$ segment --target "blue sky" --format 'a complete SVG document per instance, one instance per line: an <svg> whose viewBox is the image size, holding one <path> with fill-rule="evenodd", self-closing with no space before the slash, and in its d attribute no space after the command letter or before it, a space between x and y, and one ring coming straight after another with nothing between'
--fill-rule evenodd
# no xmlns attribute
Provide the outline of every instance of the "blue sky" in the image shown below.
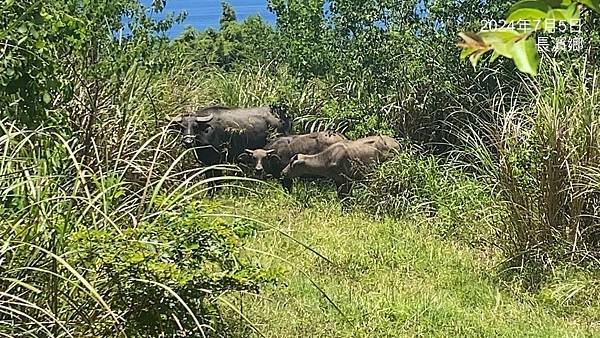
<svg viewBox="0 0 600 338"><path fill-rule="evenodd" d="M169 34L171 37L176 36L187 26L191 25L200 30L210 27L218 29L221 12L221 0L167 0L167 5L164 11L158 16L160 17L166 13L174 12L179 13L185 10L188 14L186 21L181 25L175 26ZM259 15L268 22L275 23L275 17L267 8L267 0L227 0L233 6L236 12L238 20L242 20L252 15ZM152 0L141 0L145 5L152 4Z"/></svg>

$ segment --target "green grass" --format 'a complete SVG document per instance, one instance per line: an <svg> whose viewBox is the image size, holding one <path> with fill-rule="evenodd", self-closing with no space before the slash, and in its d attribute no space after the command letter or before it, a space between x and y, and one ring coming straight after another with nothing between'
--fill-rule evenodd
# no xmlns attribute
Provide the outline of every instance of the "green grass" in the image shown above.
<svg viewBox="0 0 600 338"><path fill-rule="evenodd" d="M441 236L426 218L419 216L404 220L378 219L359 211L342 214L332 189L319 189L307 194L306 186L290 196L274 188L260 188L258 194L244 193L223 194L219 199L235 212L262 219L328 258L331 264L273 229L262 231L249 246L263 266L285 269L280 284L266 289L259 296L247 295L233 300L266 337L363 337L434 336L438 337L525 336L535 337L600 335L592 322L597 312L590 307L585 310L588 316L567 315L553 303L543 303L531 295L510 291L494 278L494 258ZM332 300L333 306L313 282ZM240 332L240 336L250 336L250 331Z"/></svg>

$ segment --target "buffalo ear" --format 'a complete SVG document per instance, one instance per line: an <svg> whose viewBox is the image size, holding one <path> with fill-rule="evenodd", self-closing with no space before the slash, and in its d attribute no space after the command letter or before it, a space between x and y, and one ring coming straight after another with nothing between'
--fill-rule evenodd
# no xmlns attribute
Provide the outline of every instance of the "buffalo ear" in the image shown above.
<svg viewBox="0 0 600 338"><path fill-rule="evenodd" d="M247 153L242 153L237 157L238 161L240 161L244 163L250 162L251 158L251 156Z"/></svg>

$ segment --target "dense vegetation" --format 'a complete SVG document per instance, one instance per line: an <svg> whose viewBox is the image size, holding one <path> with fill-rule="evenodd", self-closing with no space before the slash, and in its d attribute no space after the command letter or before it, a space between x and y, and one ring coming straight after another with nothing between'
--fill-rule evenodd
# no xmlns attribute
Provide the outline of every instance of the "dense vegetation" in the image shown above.
<svg viewBox="0 0 600 338"><path fill-rule="evenodd" d="M482 20L504 18L511 4L503 1L270 0L269 5L278 18L275 27L256 17L237 22L234 9L225 3L219 29L188 30L172 41L164 33L186 16L175 14L157 22L154 13L162 11L166 1L156 0L147 8L135 0L5 1L0 4L0 335L48 337L171 336L296 336L327 335L333 327L341 336L456 335L538 335L595 334L598 317L597 276L599 267L600 119L597 65L600 14L588 10L582 14L586 50L573 54L541 55L538 77L520 74L511 60L481 58L478 69L459 59L458 33L479 30ZM284 102L290 107L296 131L336 129L351 138L386 133L403 141L404 151L360 184L351 213L341 214L323 182L309 182L291 196L239 176L220 179L229 188L216 197L207 197L203 171L179 145L177 138L165 132L163 117L213 104L245 107ZM517 328L509 323L519 317Z"/></svg>

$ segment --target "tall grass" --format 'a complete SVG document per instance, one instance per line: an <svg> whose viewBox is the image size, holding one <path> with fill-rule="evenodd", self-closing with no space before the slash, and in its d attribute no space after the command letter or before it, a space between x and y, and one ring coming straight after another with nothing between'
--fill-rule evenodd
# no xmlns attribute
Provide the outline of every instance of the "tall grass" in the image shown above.
<svg viewBox="0 0 600 338"><path fill-rule="evenodd" d="M65 139L50 129L22 130L3 120L0 125L3 135L0 139L0 187L2 223L0 229L3 238L0 258L2 273L0 278L3 327L0 331L9 335L33 334L37 336L72 336L74 328L99 318L111 323L115 334L121 331L123 322L120 314L114 312L104 298L105 290L98 290L74 267L68 262L66 249L71 233L83 230L87 231L111 228L120 234L125 226L135 226L162 211L178 207L202 193L205 186L203 181L182 180L174 169L185 156L173 158L164 150L169 140L165 134L159 134L143 144L135 137L144 134L129 124L127 137L121 139L116 151L101 155L107 148L94 147L97 165L92 168L83 164L80 159L81 146L76 139ZM83 292L93 304L94 312L80 313L76 302ZM196 169L191 176L199 176L203 170ZM167 169L160 163L173 163ZM158 199L166 193L169 198Z"/></svg>
<svg viewBox="0 0 600 338"><path fill-rule="evenodd" d="M597 87L598 74L585 63L569 65L548 60L543 74L535 79L523 80L528 91L519 93L506 88L491 99L492 109L474 114L476 125L455 130L458 137L464 140L466 146L460 155L488 181L503 202L505 216L497 229L498 239L497 244L505 251L507 272L523 272L528 285L538 285L543 275L557 266L566 263L579 264L596 263L599 255L598 227L599 223L597 169L600 165L599 94ZM529 104L522 105L524 97L528 98Z"/></svg>
<svg viewBox="0 0 600 338"><path fill-rule="evenodd" d="M176 70L163 79L138 69L134 65L125 76L119 96L108 98L98 110L96 119L89 129L69 136L56 128L25 129L8 119L0 120L0 335L49 337L68 336L151 336L186 332L199 336L212 336L222 324L217 309L221 292L252 288L262 279L263 270L247 267L236 251L240 238L252 233L232 219L212 216L218 214L218 205L202 202L209 185L203 174L208 168L198 167L189 151L182 151L177 139L166 132L160 122L165 115L188 109L191 102L202 103L198 95L209 95L210 91L192 89L202 78L172 87L168 82L177 75L180 82L184 75ZM153 294L171 307L162 313L161 321L146 323L138 309L148 305L139 301L152 298ZM70 114L84 116L88 102L83 98L69 106ZM136 296L126 285L136 284L141 297L122 301L116 298L120 291L128 297ZM220 166L226 174L238 169L231 166ZM235 178L225 176L211 179L224 182ZM136 254L146 256L140 263ZM178 258L196 255L193 260ZM186 230L188 235L174 236ZM198 235L205 238L194 243ZM150 330L158 326L162 332ZM128 264L129 259L140 264Z"/></svg>

